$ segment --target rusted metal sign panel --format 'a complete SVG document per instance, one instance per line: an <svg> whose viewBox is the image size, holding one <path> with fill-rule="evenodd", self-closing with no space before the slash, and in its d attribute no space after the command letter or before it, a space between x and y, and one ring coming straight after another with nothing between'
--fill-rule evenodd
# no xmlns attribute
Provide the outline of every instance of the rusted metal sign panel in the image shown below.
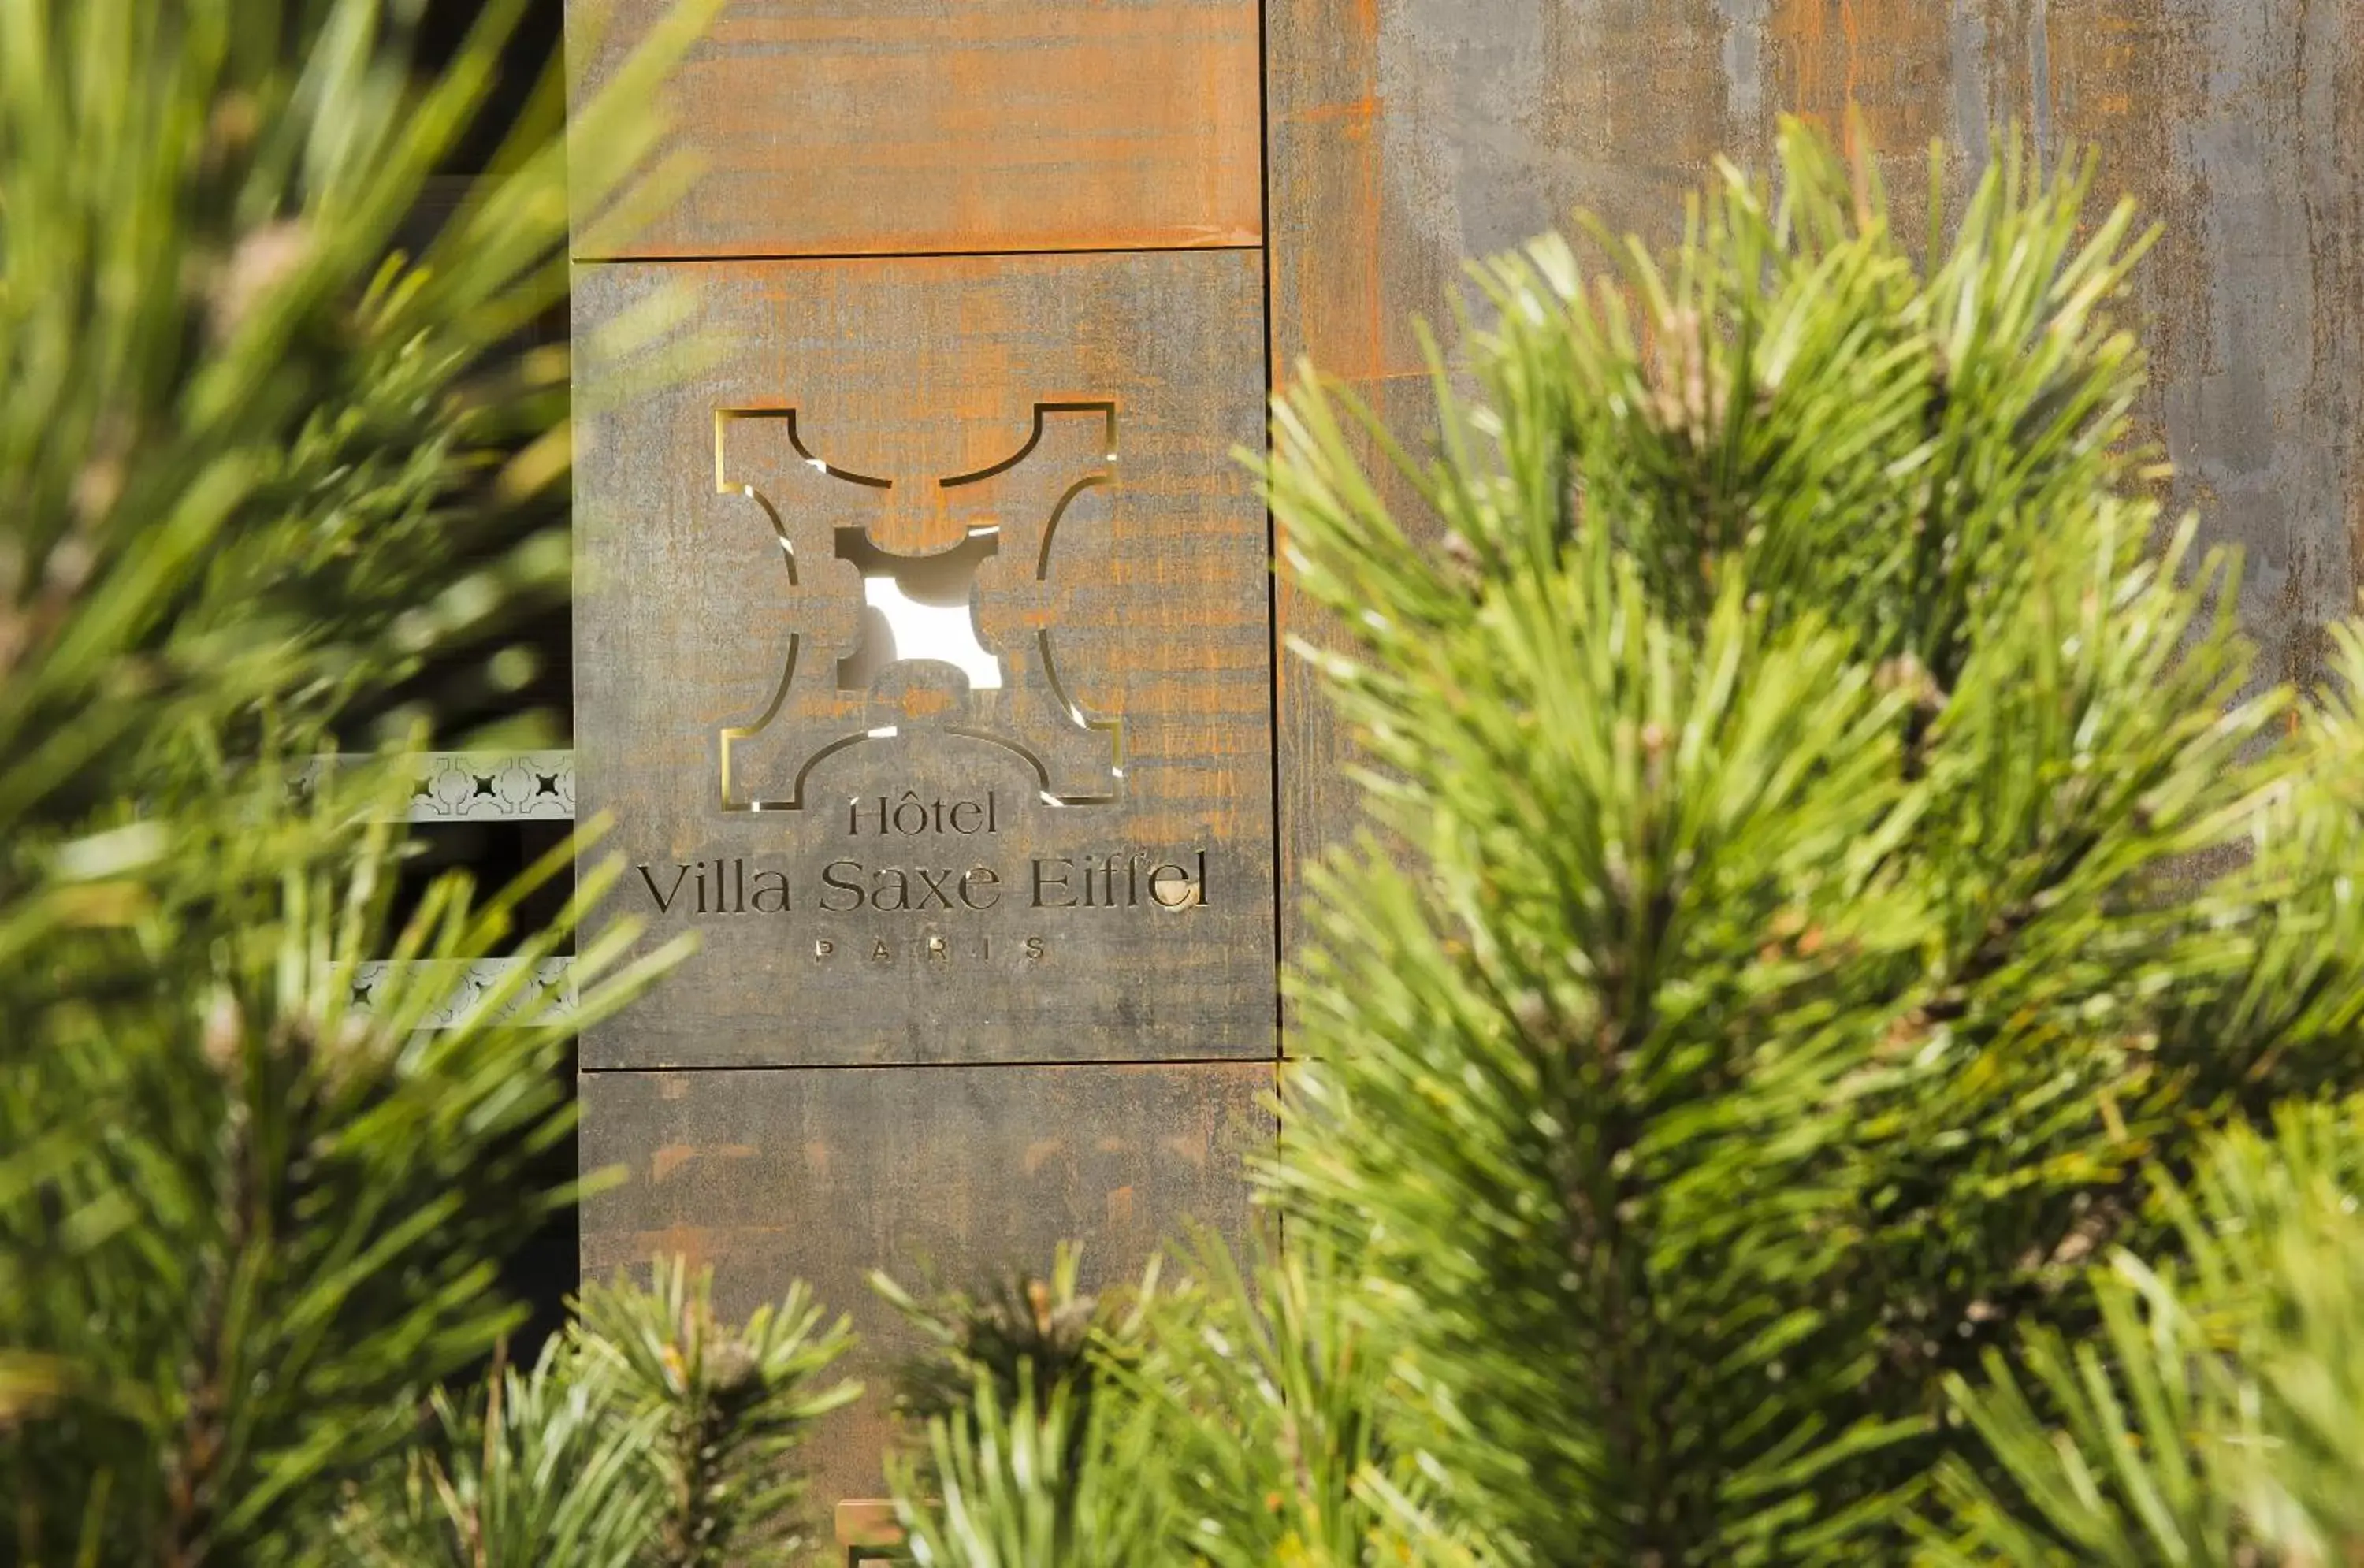
<svg viewBox="0 0 2364 1568"><path fill-rule="evenodd" d="M675 78L681 139L704 167L686 200L622 252L639 256L784 256L1254 245L1261 237L1258 5L1248 0L732 0ZM668 0L568 0L577 94L596 90L617 61L663 13ZM592 13L616 13L594 42Z"/></svg>
<svg viewBox="0 0 2364 1568"><path fill-rule="evenodd" d="M608 812L630 869L617 901L663 936L695 929L704 949L660 994L586 1037L587 1067L1263 1057L1275 1051L1267 539L1263 509L1232 449L1259 439L1261 284L1253 254L1214 251L1098 256L585 266L575 276L576 337L585 345L670 288L690 314L686 332L722 350L718 367L628 398L633 366L592 361L578 484L577 757L582 810Z"/></svg>
<svg viewBox="0 0 2364 1568"><path fill-rule="evenodd" d="M864 1345L852 1368L869 1386L864 1402L831 1423L816 1451L818 1505L878 1494L892 1364L912 1347L864 1280L876 1267L910 1284L930 1269L944 1283L972 1288L1006 1265L1047 1270L1058 1241L1083 1237L1090 1280L1123 1284L1189 1217L1242 1243L1252 1222L1241 1157L1272 1143L1273 1064L1224 1064L594 1073L584 1078L584 1169L624 1166L626 1182L587 1201L582 1217L584 1269L594 1278L673 1253L715 1266L720 1307L740 1316L803 1278L831 1310L853 1313Z"/></svg>
<svg viewBox="0 0 2364 1568"><path fill-rule="evenodd" d="M2309 681L2319 674L2325 621L2355 608L2364 513L2364 6L2275 0L1268 0L1273 350L1277 378L1289 379L1300 356L1351 382L1411 435L1428 418L1411 315L1446 322L1462 257L1511 247L1585 208L1658 245L1679 238L1684 199L1721 152L1762 167L1780 114L1799 113L1840 133L1855 107L1901 200L1924 190L1927 142L1946 139L1957 192L1991 152L1990 126L2017 121L2048 158L2079 142L2100 150L2102 199L2130 191L2165 231L2136 278L2157 384L2146 417L2174 462L2173 502L2200 508L2207 539L2240 544L2248 562L2242 608L2270 676ZM1285 912L1294 946L1297 868L1356 819L1330 715L1303 661L1288 661L1279 698ZM1322 635L1309 607L1284 584L1278 616L1285 634Z"/></svg>

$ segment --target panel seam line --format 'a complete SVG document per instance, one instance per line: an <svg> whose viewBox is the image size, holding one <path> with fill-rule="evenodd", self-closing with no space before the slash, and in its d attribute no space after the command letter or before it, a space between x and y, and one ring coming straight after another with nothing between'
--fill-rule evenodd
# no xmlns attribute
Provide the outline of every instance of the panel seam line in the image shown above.
<svg viewBox="0 0 2364 1568"><path fill-rule="evenodd" d="M1182 246L1064 247L882 251L795 251L717 254L678 253L635 255L569 256L570 263L582 266L654 265L685 265L801 261L878 261L909 260L1002 260L1041 257L1185 255L1214 253L1263 252L1268 248L1264 239L1252 241Z"/></svg>

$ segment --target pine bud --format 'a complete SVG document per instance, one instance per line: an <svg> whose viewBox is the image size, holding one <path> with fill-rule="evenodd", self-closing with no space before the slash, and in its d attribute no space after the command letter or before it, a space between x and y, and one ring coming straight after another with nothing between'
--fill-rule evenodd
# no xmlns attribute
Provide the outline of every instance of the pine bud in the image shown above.
<svg viewBox="0 0 2364 1568"><path fill-rule="evenodd" d="M312 254L313 241L305 224L283 221L256 228L242 239L209 293L210 324L217 338L225 340L235 335L263 299L297 272Z"/></svg>
<svg viewBox="0 0 2364 1568"><path fill-rule="evenodd" d="M242 1012L234 995L226 990L217 991L206 1010L200 1037L200 1051L206 1063L225 1078L231 1077L239 1068L245 1031Z"/></svg>
<svg viewBox="0 0 2364 1568"><path fill-rule="evenodd" d="M1448 530L1441 542L1440 550L1454 570L1454 576L1466 587L1475 589L1481 576L1482 562L1478 550L1459 530Z"/></svg>
<svg viewBox="0 0 2364 1568"><path fill-rule="evenodd" d="M708 1363L711 1384L718 1392L725 1396L742 1393L757 1378L760 1369L756 1357L747 1346L738 1341L732 1341L722 1346L714 1352Z"/></svg>

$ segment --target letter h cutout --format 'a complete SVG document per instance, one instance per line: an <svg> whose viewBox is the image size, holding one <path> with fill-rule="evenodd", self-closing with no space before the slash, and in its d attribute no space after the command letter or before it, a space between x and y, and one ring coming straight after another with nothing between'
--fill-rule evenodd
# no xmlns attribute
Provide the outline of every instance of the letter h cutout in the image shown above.
<svg viewBox="0 0 2364 1568"><path fill-rule="evenodd" d="M835 752L924 730L957 736L1016 754L1029 764L1043 799L1054 805L1101 804L1118 797L1125 763L1121 717L1090 716L1063 682L1055 655L1059 537L1078 500L1115 480L1117 411L1113 402L1037 402L1029 436L1007 459L974 472L909 484L837 468L808 450L792 407L717 409L714 421L716 492L753 503L746 524L768 528L780 549L781 634L768 655L779 673L767 707L718 731L720 804L725 811L800 811L814 767ZM935 547L909 553L881 548L876 535L890 528L893 539L919 537Z"/></svg>

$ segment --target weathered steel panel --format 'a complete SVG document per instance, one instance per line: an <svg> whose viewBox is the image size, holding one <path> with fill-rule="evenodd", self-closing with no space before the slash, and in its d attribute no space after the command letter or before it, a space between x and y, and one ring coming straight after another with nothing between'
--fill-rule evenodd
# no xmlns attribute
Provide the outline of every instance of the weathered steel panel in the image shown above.
<svg viewBox="0 0 2364 1568"><path fill-rule="evenodd" d="M574 296L587 414L577 482L577 758L582 810L611 813L630 871L615 903L652 921L654 940L696 929L704 949L663 991L585 1038L589 1067L1257 1057L1274 1053L1268 546L1263 509L1232 449L1257 440L1263 394L1259 275L1250 253L581 266ZM668 289L721 355L714 367L631 397L633 365L596 357L607 328Z"/></svg>
<svg viewBox="0 0 2364 1568"><path fill-rule="evenodd" d="M620 252L636 256L790 256L1254 245L1261 237L1258 5L1243 0L732 0L676 74L679 140L703 165L686 199ZM593 92L663 12L670 0L568 0L575 93ZM587 20L614 12L595 39Z"/></svg>
<svg viewBox="0 0 2364 1568"><path fill-rule="evenodd" d="M1090 1280L1122 1283L1191 1218L1240 1243L1252 1226L1243 1154L1271 1147L1274 1064L1220 1064L588 1073L582 1079L584 1169L623 1166L624 1183L586 1201L582 1218L585 1272L597 1278L675 1252L715 1268L720 1307L740 1316L804 1278L831 1310L853 1313L864 1342L852 1368L869 1386L864 1403L830 1424L817 1451L819 1517L840 1498L878 1496L889 1372L910 1344L864 1281L875 1267L910 1284L930 1268L945 1283L972 1287L1008 1265L1046 1269L1060 1240L1081 1239Z"/></svg>
<svg viewBox="0 0 2364 1568"><path fill-rule="evenodd" d="M2048 156L2073 141L2099 148L2104 195L2131 191L2167 231L2137 279L2157 382L2147 417L2175 465L2174 502L2201 508L2205 539L2240 544L2248 562L2242 608L2271 677L2314 678L2325 619L2355 607L2364 506L2364 7L2290 0L1269 0L1272 346L1282 380L1304 355L1420 425L1420 399L1397 384L1422 373L1407 317L1446 318L1460 257L1508 247L1587 207L1616 229L1664 244L1679 235L1683 199L1721 151L1761 165L1779 114L1797 112L1836 130L1857 107L1891 183L1908 200L1924 186L1927 140L1948 139L1957 190L1990 153L1990 125L2018 121ZM1281 691L1285 950L1296 942L1295 869L1355 818L1329 716L1300 662L1290 661ZM1320 637L1309 607L1283 584L1282 629Z"/></svg>

